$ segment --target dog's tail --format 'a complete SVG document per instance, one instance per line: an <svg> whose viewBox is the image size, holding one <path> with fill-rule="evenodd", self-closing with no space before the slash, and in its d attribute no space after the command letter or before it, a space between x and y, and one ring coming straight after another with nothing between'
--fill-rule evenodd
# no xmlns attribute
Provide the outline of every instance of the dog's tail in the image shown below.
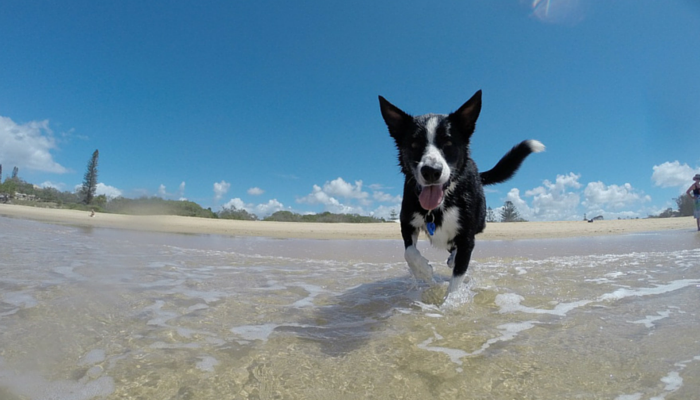
<svg viewBox="0 0 700 400"><path fill-rule="evenodd" d="M541 152L545 150L545 146L540 142L536 140L525 140L512 148L509 152L505 154L497 164L490 170L480 173L480 177L483 185L489 185L503 182L511 178L516 172L526 157L532 153Z"/></svg>

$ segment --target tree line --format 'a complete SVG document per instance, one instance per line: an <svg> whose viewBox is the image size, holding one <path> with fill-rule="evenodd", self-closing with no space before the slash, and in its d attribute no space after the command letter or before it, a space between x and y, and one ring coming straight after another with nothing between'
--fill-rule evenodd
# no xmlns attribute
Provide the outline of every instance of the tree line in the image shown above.
<svg viewBox="0 0 700 400"><path fill-rule="evenodd" d="M223 219L246 220L281 221L279 222L310 222L333 223L375 223L388 222L384 219L371 216L364 216L357 214L339 214L327 212L312 214L300 214L285 210L279 211L261 219L257 216L245 210L232 207L224 207L217 213L219 218Z"/></svg>
<svg viewBox="0 0 700 400"><path fill-rule="evenodd" d="M223 208L218 212L202 208L199 204L189 201L166 200L158 197L143 197L135 199L120 197L109 199L104 195L96 195L98 176L99 151L95 150L88 162L82 185L76 192L60 191L54 188L40 188L21 179L18 167L14 167L10 176L2 183L2 167L0 163L0 201L6 201L18 192L36 199L28 202L34 205L54 206L60 208L91 210L112 213L142 215L156 215L160 214L240 220L261 220L258 216L247 211L232 206ZM289 211L278 211L262 219L266 221L308 222L322 222L335 223L340 222L363 223L386 222L385 219L355 214L338 214L327 212L316 214L300 214ZM486 222L527 222L519 213L515 205L507 200L497 214L491 207L487 208ZM663 218L693 215L694 200L684 194L674 199L678 209L669 208L661 213L649 218ZM395 219L397 213L392 209L391 220Z"/></svg>
<svg viewBox="0 0 700 400"><path fill-rule="evenodd" d="M18 167L14 167L11 175L2 182L2 167L0 163L0 202L15 197L15 193L22 194L22 198L14 198L14 202L28 205L102 212L119 214L142 215L172 215L211 218L243 220L261 220L257 216L243 209L238 209L234 207L224 207L218 212L214 212L209 208L205 209L193 201L168 200L157 197L142 197L134 199L122 197L108 199L106 195L97 195L99 151L95 150L88 162L82 185L76 192L60 191L52 187L42 188L27 182L20 178ZM336 214L328 212L317 214L302 215L288 211L279 211L262 219L268 221L317 222L385 222L384 219L353 214Z"/></svg>

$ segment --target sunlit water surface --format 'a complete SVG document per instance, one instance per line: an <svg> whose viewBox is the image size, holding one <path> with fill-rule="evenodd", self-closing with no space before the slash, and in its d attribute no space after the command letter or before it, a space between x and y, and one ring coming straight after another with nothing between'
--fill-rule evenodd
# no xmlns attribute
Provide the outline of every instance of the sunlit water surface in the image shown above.
<svg viewBox="0 0 700 400"><path fill-rule="evenodd" d="M156 234L54 225L0 217L0 400L9 399L430 399L692 399L700 392L700 235L687 231L576 239L478 242L466 287L454 298L439 306L442 291L418 286L408 274L400 241L315 241ZM423 252L433 263L444 288L449 271L445 264L446 253L433 250Z"/></svg>

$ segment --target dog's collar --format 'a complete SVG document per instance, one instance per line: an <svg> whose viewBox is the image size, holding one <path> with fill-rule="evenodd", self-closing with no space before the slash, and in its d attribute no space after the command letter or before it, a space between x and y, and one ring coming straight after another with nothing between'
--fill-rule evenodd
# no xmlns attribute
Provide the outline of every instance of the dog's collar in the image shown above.
<svg viewBox="0 0 700 400"><path fill-rule="evenodd" d="M434 215L432 214L432 210L429 210L425 217L426 227L426 229L429 235L432 236L434 235L436 228L436 226L434 222Z"/></svg>

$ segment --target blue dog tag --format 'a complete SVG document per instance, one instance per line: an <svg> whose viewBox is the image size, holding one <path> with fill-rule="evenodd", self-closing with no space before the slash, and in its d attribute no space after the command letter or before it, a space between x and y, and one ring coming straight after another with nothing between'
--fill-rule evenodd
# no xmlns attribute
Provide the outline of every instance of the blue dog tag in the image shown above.
<svg viewBox="0 0 700 400"><path fill-rule="evenodd" d="M427 222L426 225L427 230L429 235L432 236L434 235L436 228L436 226L434 222Z"/></svg>

